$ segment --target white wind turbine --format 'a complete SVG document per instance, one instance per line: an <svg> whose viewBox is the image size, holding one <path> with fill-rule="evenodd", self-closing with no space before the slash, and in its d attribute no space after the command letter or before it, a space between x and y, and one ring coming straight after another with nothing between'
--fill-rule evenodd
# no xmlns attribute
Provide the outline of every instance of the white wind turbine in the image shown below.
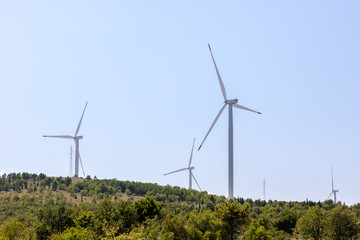
<svg viewBox="0 0 360 240"><path fill-rule="evenodd" d="M193 171L194 167L191 167L192 158L193 154L194 145L195 141L195 139L194 137L191 153L189 163L187 168L183 168L175 171L164 174L164 176L170 174L186 170L189 170L189 188L191 191L192 187L192 178L194 179L196 183L200 190L201 192L202 190L197 181L193 173L192 174L192 169Z"/></svg>
<svg viewBox="0 0 360 240"><path fill-rule="evenodd" d="M75 142L75 175L73 175L79 177L79 159L81 164L81 165L84 177L85 175L85 174L79 151L79 140L83 138L83 136L79 136L77 135L80 129L80 128L82 121L87 105L88 102L86 102L82 115L76 130L74 136L66 135L44 135L43 137L63 138L66 139L73 139Z"/></svg>
<svg viewBox="0 0 360 240"><path fill-rule="evenodd" d="M261 113L245 107L238 104L238 99L227 99L227 97L224 85L217 67L210 45L208 44L214 65L218 78L221 89L224 99L224 104L220 110L210 128L200 146L199 147L199 151L202 146L202 145L211 131L218 119L221 115L227 104L229 108L229 116L228 137L228 198L231 199L233 198L233 107L235 107L244 110L256 113L261 114Z"/></svg>
<svg viewBox="0 0 360 240"><path fill-rule="evenodd" d="M336 197L336 193L340 190L336 190L334 189L333 176L332 165L331 168L331 174L332 186L332 190L328 198L329 200L332 194L334 195L334 203L338 202L337 201Z"/></svg>

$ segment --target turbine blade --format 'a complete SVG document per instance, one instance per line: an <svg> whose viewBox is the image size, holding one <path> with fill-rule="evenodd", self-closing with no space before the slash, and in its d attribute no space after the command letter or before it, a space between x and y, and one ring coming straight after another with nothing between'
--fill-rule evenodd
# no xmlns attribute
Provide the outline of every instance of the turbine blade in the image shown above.
<svg viewBox="0 0 360 240"><path fill-rule="evenodd" d="M70 139L74 139L74 137L69 135L43 135L43 137L47 137L60 138Z"/></svg>
<svg viewBox="0 0 360 240"><path fill-rule="evenodd" d="M261 114L261 112L258 112L254 110L247 108L238 104L233 104L234 107L244 110L256 113Z"/></svg>
<svg viewBox="0 0 360 240"><path fill-rule="evenodd" d="M82 115L78 125L74 136L77 136L78 132L79 132L83 117L86 109L87 105L88 102L86 102Z"/></svg>
<svg viewBox="0 0 360 240"><path fill-rule="evenodd" d="M212 58L216 71L218 78L221 89L224 99L224 100L228 100L227 99L225 88L219 72L214 58L210 45L209 43L208 45Z"/></svg>
<svg viewBox="0 0 360 240"><path fill-rule="evenodd" d="M329 200L330 198L333 193L334 192L331 192L328 198Z"/></svg>
<svg viewBox="0 0 360 240"><path fill-rule="evenodd" d="M196 183L202 193L202 190L197 181L193 173L191 171L191 174Z"/></svg>
<svg viewBox="0 0 360 240"><path fill-rule="evenodd" d="M226 105L226 103L225 103L220 110L215 119L206 135L198 149L198 151L201 149L202 145L211 131L213 127L224 110Z"/></svg>
<svg viewBox="0 0 360 240"><path fill-rule="evenodd" d="M191 152L189 163L188 167L189 169L192 161L192 159L194 146L195 140L195 138L194 138Z"/></svg>
<svg viewBox="0 0 360 240"><path fill-rule="evenodd" d="M83 173L84 178L85 176L85 174L82 162L81 157L79 152L79 158L82 169Z"/></svg>
<svg viewBox="0 0 360 240"><path fill-rule="evenodd" d="M164 174L164 176L170 174L182 171L187 170L189 169L187 168L184 168L171 172Z"/></svg>

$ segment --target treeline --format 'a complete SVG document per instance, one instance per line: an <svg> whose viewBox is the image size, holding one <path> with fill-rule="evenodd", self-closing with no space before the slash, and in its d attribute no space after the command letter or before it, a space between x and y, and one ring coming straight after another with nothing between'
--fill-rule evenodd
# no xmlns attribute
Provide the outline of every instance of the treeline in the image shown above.
<svg viewBox="0 0 360 240"><path fill-rule="evenodd" d="M215 205L225 200L223 196L218 196L194 190L189 190L178 187L165 186L161 186L157 184L128 181L122 181L114 179L105 179L99 180L95 176L93 180L89 175L85 179L65 177L48 177L44 174L14 173L4 174L0 179L0 191L4 191L7 192L11 190L19 193L25 190L29 193L36 192L42 192L48 189L55 191L59 190L70 193L72 197L77 198L89 197L94 200L112 197L116 198L121 197L122 194L140 196L152 196L156 201L165 202L183 202L194 203L200 205L206 205L207 208L214 210Z"/></svg>
<svg viewBox="0 0 360 240"><path fill-rule="evenodd" d="M156 184L131 182L127 181L91 179L88 175L87 179L53 177L49 177L44 174L13 173L1 176L0 191L0 239L200 239L251 239L255 240L284 239L358 239L360 231L360 204L349 206L339 203L334 203L330 200L322 202L305 201L301 202L265 201L239 198L227 201L222 197L196 191L167 186L160 186Z"/></svg>

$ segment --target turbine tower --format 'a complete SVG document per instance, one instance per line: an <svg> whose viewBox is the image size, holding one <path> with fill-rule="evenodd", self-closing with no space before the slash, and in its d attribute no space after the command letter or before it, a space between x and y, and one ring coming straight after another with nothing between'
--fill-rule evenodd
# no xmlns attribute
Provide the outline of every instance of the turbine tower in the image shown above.
<svg viewBox="0 0 360 240"><path fill-rule="evenodd" d="M333 178L333 174L332 165L331 168L331 174L332 186L332 190L328 198L329 200L332 194L334 195L334 203L338 202L337 201L336 194L339 190L335 190L334 187Z"/></svg>
<svg viewBox="0 0 360 240"><path fill-rule="evenodd" d="M191 167L192 158L193 154L194 145L195 141L195 139L194 137L191 153L189 163L187 168L183 168L175 171L164 174L164 176L170 174L186 170L189 170L189 190L193 189L192 188L192 178L194 179L196 183L200 190L201 192L202 190L197 181L193 173L192 174L192 169L193 171L194 167Z"/></svg>
<svg viewBox="0 0 360 240"><path fill-rule="evenodd" d="M217 67L210 45L208 44L211 55L217 75L224 100L224 104L220 110L206 135L198 149L199 151L202 146L204 142L214 126L218 119L221 115L227 105L228 105L229 113L228 136L228 199L232 199L233 197L233 107L252 112L256 113L261 114L261 113L245 107L238 104L238 99L228 99L226 93L224 85Z"/></svg>
<svg viewBox="0 0 360 240"><path fill-rule="evenodd" d="M62 139L73 139L75 143L75 174L74 176L78 177L79 175L79 160L82 168L83 174L85 177L85 174L79 151L79 140L83 138L83 136L78 136L78 133L80 129L82 121L87 105L88 102L86 102L82 115L76 130L74 136L66 135L45 135L42 137L64 138Z"/></svg>
<svg viewBox="0 0 360 240"><path fill-rule="evenodd" d="M72 157L73 151L72 146L71 144L70 153L70 163L69 176L72 176Z"/></svg>
<svg viewBox="0 0 360 240"><path fill-rule="evenodd" d="M263 200L266 201L266 186L265 179L263 179Z"/></svg>

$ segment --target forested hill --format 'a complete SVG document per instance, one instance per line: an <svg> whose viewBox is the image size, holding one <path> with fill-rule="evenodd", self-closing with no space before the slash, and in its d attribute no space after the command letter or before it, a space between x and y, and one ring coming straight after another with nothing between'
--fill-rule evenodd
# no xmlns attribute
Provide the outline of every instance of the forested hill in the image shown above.
<svg viewBox="0 0 360 240"><path fill-rule="evenodd" d="M305 201L301 202L265 201L240 198L228 201L222 196L218 196L199 191L147 183L92 178L49 177L44 174L12 173L0 177L0 239L185 239L344 239L356 239L360 232L360 204L349 206L339 203L334 203L330 200L323 202Z"/></svg>
<svg viewBox="0 0 360 240"><path fill-rule="evenodd" d="M42 173L38 175L26 173L12 173L7 175L5 174L1 177L0 192L29 193L48 193L50 189L53 195L63 194L71 202L96 202L105 198L115 199L130 200L139 199L146 196L150 196L160 202L174 202L182 203L182 202L198 204L206 204L208 208L213 210L215 205L225 200L223 196L221 197L194 190L188 190L183 188L167 186L161 186L157 184L128 181L122 181L114 179L91 179L90 175L85 178L67 177L49 177Z"/></svg>

